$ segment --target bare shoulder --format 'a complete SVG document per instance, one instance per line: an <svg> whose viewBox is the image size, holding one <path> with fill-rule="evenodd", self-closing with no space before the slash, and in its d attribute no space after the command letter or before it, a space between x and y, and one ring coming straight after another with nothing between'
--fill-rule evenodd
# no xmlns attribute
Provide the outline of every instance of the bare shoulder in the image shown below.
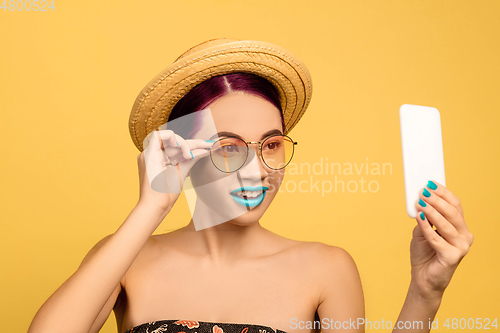
<svg viewBox="0 0 500 333"><path fill-rule="evenodd" d="M349 253L344 249L340 247L326 244L321 242L313 241L300 241L287 238L279 236L288 250L297 252L309 256L310 259L322 262L325 260L337 262L347 261L348 262L353 260Z"/></svg>
<svg viewBox="0 0 500 333"><path fill-rule="evenodd" d="M317 260L317 264L322 267L326 273L332 273L336 275L342 274L350 276L358 274L356 265L354 260L350 254L344 249L340 247L317 242L316 244L317 250L317 256L315 256L315 260Z"/></svg>
<svg viewBox="0 0 500 333"><path fill-rule="evenodd" d="M291 240L288 252L297 259L301 259L309 265L313 266L316 271L320 271L324 273L332 273L336 272L343 273L357 274L357 269L353 258L346 250L340 247L326 244L321 242L311 241L303 241Z"/></svg>
<svg viewBox="0 0 500 333"><path fill-rule="evenodd" d="M343 266L346 265L351 265L355 263L351 255L344 249L340 247L326 244L318 242L316 242L317 251L318 255L317 258L327 265L329 263L333 265L337 264Z"/></svg>
<svg viewBox="0 0 500 333"><path fill-rule="evenodd" d="M342 322L347 318L364 318L364 301L363 290L360 275L354 260L350 254L343 248L321 243L317 243L317 253L315 266L319 268L320 272L318 283L320 290L318 301L318 307L317 311L320 318L335 318Z"/></svg>
<svg viewBox="0 0 500 333"><path fill-rule="evenodd" d="M136 265L135 266L153 262L154 260L159 258L162 254L162 250L161 247L162 243L159 237L162 235L151 235L144 244L132 265L132 266Z"/></svg>
<svg viewBox="0 0 500 333"><path fill-rule="evenodd" d="M152 235L148 238L136 258L131 267L133 269L147 270L148 269L154 269L155 265L158 265L159 261L164 260L172 259L175 255L179 253L178 248L182 242L178 237L178 233L174 232L168 232L170 233Z"/></svg>

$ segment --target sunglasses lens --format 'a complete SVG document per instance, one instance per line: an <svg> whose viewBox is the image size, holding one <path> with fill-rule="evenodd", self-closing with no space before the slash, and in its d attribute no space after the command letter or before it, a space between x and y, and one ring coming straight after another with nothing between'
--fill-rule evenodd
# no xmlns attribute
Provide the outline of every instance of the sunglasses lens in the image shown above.
<svg viewBox="0 0 500 333"><path fill-rule="evenodd" d="M245 142L237 138L223 138L215 143L212 149L211 157L214 164L218 169L224 172L233 172L239 169L244 163L246 159L248 153L247 146Z"/></svg>
<svg viewBox="0 0 500 333"><path fill-rule="evenodd" d="M291 161L294 151L294 144L292 140L286 136L278 135L270 137L263 142L262 147L262 156L266 165L272 169L278 170L283 168Z"/></svg>

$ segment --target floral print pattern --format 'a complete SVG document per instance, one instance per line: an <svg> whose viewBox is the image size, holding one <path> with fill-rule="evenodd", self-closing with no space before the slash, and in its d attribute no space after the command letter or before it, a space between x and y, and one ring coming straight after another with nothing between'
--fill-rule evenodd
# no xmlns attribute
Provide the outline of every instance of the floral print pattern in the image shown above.
<svg viewBox="0 0 500 333"><path fill-rule="evenodd" d="M251 324L221 323L201 321L179 320L160 320L141 324L126 331L125 333L286 333L286 332L267 326Z"/></svg>

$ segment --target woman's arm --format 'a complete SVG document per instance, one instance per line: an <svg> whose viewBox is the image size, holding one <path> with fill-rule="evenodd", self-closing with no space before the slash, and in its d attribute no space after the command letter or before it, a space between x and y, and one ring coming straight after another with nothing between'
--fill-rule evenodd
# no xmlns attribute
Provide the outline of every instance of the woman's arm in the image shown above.
<svg viewBox="0 0 500 333"><path fill-rule="evenodd" d="M145 205L138 205L132 211L124 222L116 232L102 240L91 250L76 272L57 289L42 306L35 316L29 328L28 333L57 333L61 332L88 333L110 297L115 293L117 286L151 235L166 215L165 213Z"/></svg>
<svg viewBox="0 0 500 333"><path fill-rule="evenodd" d="M167 215L180 195L180 191L157 192L151 188L149 174L151 178L164 176L163 172L148 174L148 170L155 170L160 162L164 158L160 147L164 141L172 143L190 159L183 162L183 182L187 173L196 160L191 157L189 145L179 136L175 137L173 131L162 131L158 135L158 140L153 140L149 147L147 169L144 151L137 156L140 190L139 201L127 218L115 233L98 242L89 253L75 273L56 290L42 306L35 316L27 333L57 333L70 331L76 333L92 333L97 332L105 321L103 317L108 317L121 288L120 282L151 235ZM179 184L177 168L176 172L170 173L174 179L173 183ZM196 148L199 144L208 145L206 141L201 140L196 144L192 144Z"/></svg>
<svg viewBox="0 0 500 333"><path fill-rule="evenodd" d="M447 188L435 181L430 181L427 187L420 192L420 200L416 203L417 211L417 225L413 231L413 238L410 245L411 259L411 282L407 296L399 317L392 332L430 332L429 319L432 323L440 304L443 294L451 279L459 263L468 252L473 242L473 236L469 231L465 222L460 200ZM422 322L421 327L415 327L398 329L397 323L403 321ZM424 214L422 219L421 212Z"/></svg>
<svg viewBox="0 0 500 333"><path fill-rule="evenodd" d="M468 231L459 199L441 184L434 182L437 187L426 188L425 196L421 190L420 196L426 207L416 203L418 212L417 219L418 224L414 229L410 248L411 258L411 281L405 302L397 320L393 325L393 332L430 332L429 321L432 323L439 308L444 292L450 281L459 263L467 253L473 241L473 235ZM348 253L339 248L327 246L327 255L323 260L327 267L325 273L326 278L323 291L318 309L323 333L334 332L364 332L364 304L361 284L357 270L354 262ZM425 221L420 216L420 211L424 211ZM332 323L338 327L332 327ZM435 231L432 226L436 227Z"/></svg>
<svg viewBox="0 0 500 333"><path fill-rule="evenodd" d="M440 305L442 297L436 297L436 299L426 299L422 297L417 288L416 289L411 282L403 307L397 320L394 324L393 332L430 332L429 322L432 323Z"/></svg>
<svg viewBox="0 0 500 333"><path fill-rule="evenodd" d="M357 268L353 259L346 251L341 248L332 246L324 245L323 254L320 260L321 267L323 267L324 287L320 297L319 304L317 311L320 318L322 333L360 333L364 332L364 320L365 316L364 305L364 299L360 277Z"/></svg>

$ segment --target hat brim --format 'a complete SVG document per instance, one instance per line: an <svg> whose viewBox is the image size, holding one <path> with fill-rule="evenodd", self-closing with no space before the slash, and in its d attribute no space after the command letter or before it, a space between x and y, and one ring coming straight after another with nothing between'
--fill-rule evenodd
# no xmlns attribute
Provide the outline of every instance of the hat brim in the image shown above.
<svg viewBox="0 0 500 333"><path fill-rule="evenodd" d="M270 43L258 41L234 41L223 44L207 47L202 50L193 52L177 60L161 72L147 84L135 100L129 119L129 129L133 142L139 150L143 151L143 140L149 133L167 122L170 114L176 103L190 90L202 82L215 76L239 72L251 73L265 78L271 82L278 92L282 107L285 126L284 134L288 134L301 118L308 106L312 95L312 83L310 75L304 64L295 56L285 49Z"/></svg>

